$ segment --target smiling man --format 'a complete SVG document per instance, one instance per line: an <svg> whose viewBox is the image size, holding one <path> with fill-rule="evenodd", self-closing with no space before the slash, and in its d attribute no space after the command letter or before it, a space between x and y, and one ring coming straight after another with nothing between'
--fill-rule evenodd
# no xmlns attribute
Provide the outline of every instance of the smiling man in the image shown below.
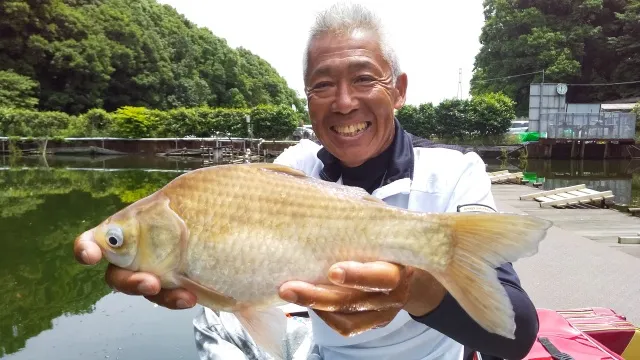
<svg viewBox="0 0 640 360"><path fill-rule="evenodd" d="M476 154L455 146L438 145L415 137L404 131L393 112L404 105L408 82L377 18L363 7L355 5L337 5L320 14L311 32L304 56L304 78L311 122L321 145L305 140L283 152L275 162L296 168L311 176L338 183L360 187L391 205L422 212L453 212L473 208L495 209L490 182L483 162ZM487 332L470 318L451 295L426 272L382 262L364 264L348 262L334 265L327 276L331 283L320 285L294 281L281 285L280 297L299 306L308 317L291 317L285 347L290 359L361 359L452 360L471 359L477 350L485 358L519 359L527 354L536 338L538 321L534 306L523 289L511 263L497 269L499 279L514 306L516 325L515 339L509 339ZM197 348L202 359L252 359L264 356L231 314L217 313L205 308L194 321ZM146 296L149 300L171 309L193 307L196 297L185 290L162 290L156 278L148 274L129 272L110 265L105 278L112 287L128 294ZM100 259L99 250L76 243L76 255L82 263L92 264Z"/></svg>

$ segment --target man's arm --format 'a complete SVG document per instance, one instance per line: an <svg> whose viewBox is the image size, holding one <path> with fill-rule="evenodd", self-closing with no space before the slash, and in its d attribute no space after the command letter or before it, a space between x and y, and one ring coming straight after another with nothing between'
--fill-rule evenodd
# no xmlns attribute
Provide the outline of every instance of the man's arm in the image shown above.
<svg viewBox="0 0 640 360"><path fill-rule="evenodd" d="M514 309L516 326L515 339L510 339L488 332L481 327L468 315L451 295L447 293L439 306L425 316L419 317L411 316L416 320L448 336L471 349L485 354L507 359L521 359L529 352L535 341L539 325L535 307L526 292L522 289L518 275L511 264L505 264L497 269L498 279L505 289ZM456 211L458 205L473 204L481 204L496 209L491 190L491 182L486 172L484 162L474 153L463 155L469 159L468 164L456 186L449 203L448 211Z"/></svg>

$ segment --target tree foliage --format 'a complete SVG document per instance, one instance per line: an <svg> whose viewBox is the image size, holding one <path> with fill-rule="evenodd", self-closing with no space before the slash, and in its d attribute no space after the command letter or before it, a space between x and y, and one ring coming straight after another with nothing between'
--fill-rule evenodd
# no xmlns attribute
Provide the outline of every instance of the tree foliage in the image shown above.
<svg viewBox="0 0 640 360"><path fill-rule="evenodd" d="M406 131L420 137L427 138L435 137L442 140L467 140L471 138L477 138L498 137L506 133L515 117L515 102L502 93L490 93L471 98L470 100L450 99L445 100L436 106L430 103L422 104L418 106L406 105L397 111L396 116Z"/></svg>
<svg viewBox="0 0 640 360"><path fill-rule="evenodd" d="M485 23L480 39L482 46L476 58L471 91L474 95L490 92L502 91L517 102L517 115L526 115L528 111L529 84L533 82L538 83L542 81L540 71L545 69L545 82L559 82L584 84L622 82L640 80L640 59L637 55L640 50L640 0L484 0ZM610 100L627 97L640 96L640 86L636 84L625 85L590 87L570 87L567 96L570 102L579 103ZM529 73L533 74L496 80L505 77Z"/></svg>
<svg viewBox="0 0 640 360"><path fill-rule="evenodd" d="M42 111L60 111L75 115L94 109L102 109L111 112L126 106L165 110L184 107L229 107L242 108L263 105L286 105L304 112L304 103L268 63L246 49L231 49L224 40L190 22L170 6L158 4L155 0L38 0L4 0L0 5L0 70L10 70L35 82L39 88L38 109Z"/></svg>
<svg viewBox="0 0 640 360"><path fill-rule="evenodd" d="M18 74L12 71L0 71L0 107L26 109L33 109L38 104L38 100L35 96L37 90L38 84L30 78Z"/></svg>

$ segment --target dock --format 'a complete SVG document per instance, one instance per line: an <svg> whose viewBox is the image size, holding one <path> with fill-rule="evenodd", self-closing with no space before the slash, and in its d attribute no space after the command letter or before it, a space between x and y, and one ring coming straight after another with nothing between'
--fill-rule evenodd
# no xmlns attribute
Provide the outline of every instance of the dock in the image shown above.
<svg viewBox="0 0 640 360"><path fill-rule="evenodd" d="M531 186L522 185L502 184L492 186L492 191L500 211L505 211L500 207L505 205L525 213L552 221L554 225L562 229L633 256L640 258L640 244L635 243L640 233L640 217L612 209L595 206L582 206L560 207L550 206L527 196L541 191ZM603 196L608 197L608 193Z"/></svg>
<svg viewBox="0 0 640 360"><path fill-rule="evenodd" d="M609 217L588 228L602 227L602 232L616 233L625 232L628 225L640 226L640 218L608 209L561 209L541 207L533 201L519 200L519 196L537 190L533 187L518 185L501 185L492 187L499 212L525 213L549 219L556 222L540 245L538 253L533 256L518 260L514 265L523 287L533 301L536 307L556 310L598 306L611 308L627 317L632 323L640 324L640 309L637 305L640 298L640 286L637 278L640 273L640 258L632 255L631 248L627 248L627 252L617 249L604 241L592 241L585 237L578 235L576 228L585 227L589 221L581 220L588 216L597 218L596 213ZM572 227L571 215L565 211L572 211L576 222ZM607 221L612 222L605 228L603 224Z"/></svg>

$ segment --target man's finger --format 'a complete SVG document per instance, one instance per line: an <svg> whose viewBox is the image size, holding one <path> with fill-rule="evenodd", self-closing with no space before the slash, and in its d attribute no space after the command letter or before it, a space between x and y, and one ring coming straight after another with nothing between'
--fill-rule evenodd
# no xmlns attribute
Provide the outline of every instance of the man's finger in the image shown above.
<svg viewBox="0 0 640 360"><path fill-rule="evenodd" d="M335 284L346 287L350 287L365 291L371 291L386 292L391 291L396 288L402 279L404 268L403 266L386 262L372 262L368 263L350 262L341 262L334 265L330 268L328 278Z"/></svg>
<svg viewBox="0 0 640 360"><path fill-rule="evenodd" d="M197 300L195 296L191 293L183 289L176 289L168 290L162 289L158 294L150 296L144 296L148 300L166 308L175 310L182 309L187 309L195 306Z"/></svg>
<svg viewBox="0 0 640 360"><path fill-rule="evenodd" d="M316 311L316 314L328 325L343 336L353 336L368 330L385 326L396 316L400 309L386 309L388 310L376 311L368 311L348 314L320 311Z"/></svg>
<svg viewBox="0 0 640 360"><path fill-rule="evenodd" d="M319 310L341 312L352 312L374 310L380 310L394 308L402 308L407 300L407 293L404 288L399 288L389 293L379 293L365 292L355 289L332 285L313 285L308 283L296 281L291 281L282 285L280 289L280 296L283 300L303 306Z"/></svg>
<svg viewBox="0 0 640 360"><path fill-rule="evenodd" d="M110 264L105 274L105 281L110 287L120 292L130 295L145 295L149 296L158 294L160 292L161 288L160 282L157 277L150 274L139 272L134 272L120 268Z"/></svg>
<svg viewBox="0 0 640 360"><path fill-rule="evenodd" d="M84 240L79 236L74 242L74 255L77 261L85 265L93 265L99 262L102 257L102 253L100 249L97 244Z"/></svg>

